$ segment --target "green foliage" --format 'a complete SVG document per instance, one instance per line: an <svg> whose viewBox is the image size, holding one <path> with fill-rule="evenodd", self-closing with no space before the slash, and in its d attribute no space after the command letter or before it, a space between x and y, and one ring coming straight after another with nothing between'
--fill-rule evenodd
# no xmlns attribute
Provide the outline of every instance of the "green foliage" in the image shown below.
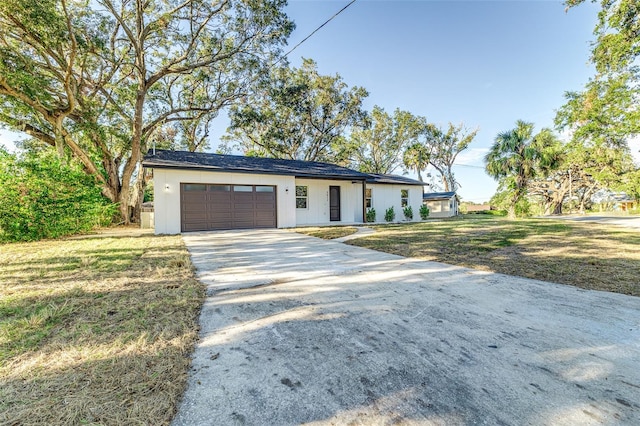
<svg viewBox="0 0 640 426"><path fill-rule="evenodd" d="M376 212L374 208L369 208L366 212L366 216L365 218L367 223L372 223L376 221Z"/></svg>
<svg viewBox="0 0 640 426"><path fill-rule="evenodd" d="M508 213L507 210L487 210L483 211L479 211L470 213L467 214L472 215L477 215L498 216L507 216Z"/></svg>
<svg viewBox="0 0 640 426"><path fill-rule="evenodd" d="M352 152L352 166L363 172L370 173L386 174L393 173L403 162L403 154L407 146L414 146L424 133L427 123L424 117L414 116L410 112L397 109L391 114L387 113L384 109L378 106L374 106L369 118L363 125L354 128L350 136L349 148ZM415 163L412 159L411 164Z"/></svg>
<svg viewBox="0 0 640 426"><path fill-rule="evenodd" d="M405 149L403 156L403 165L407 171L415 170L418 176L419 181L423 182L423 180L421 172L427 168L430 162L431 153L425 144L418 142L411 144Z"/></svg>
<svg viewBox="0 0 640 426"><path fill-rule="evenodd" d="M94 178L84 173L80 166L73 164L65 165L54 155L50 153L34 157L19 158L0 150L0 229L3 233L2 239L12 241L23 241L57 237L91 230L94 226L109 224L116 210L115 206L106 202Z"/></svg>
<svg viewBox="0 0 640 426"><path fill-rule="evenodd" d="M143 198L143 203L146 202L150 202L154 201L154 190L153 181L144 189Z"/></svg>
<svg viewBox="0 0 640 426"><path fill-rule="evenodd" d="M369 94L364 88L358 87L349 88L339 75L331 76L318 74L316 63L310 59L304 59L301 68L291 68L284 66L272 69L268 76L257 82L250 96L246 97L243 102L232 107L230 111L231 123L223 140L227 149L232 145L246 153L251 153L257 156L327 162L342 163L347 152L342 135L347 128L363 120L365 114L361 109L363 99Z"/></svg>
<svg viewBox="0 0 640 426"><path fill-rule="evenodd" d="M534 124L518 120L514 129L496 135L495 141L485 158L486 172L492 177L499 181L503 191L501 205L507 208L509 212L509 217L513 218L521 214L528 212L524 200L527 193L527 186L534 178L547 175L556 170L563 157L563 152L561 144L554 134L548 129L544 129L537 134L533 134Z"/></svg>
<svg viewBox="0 0 640 426"><path fill-rule="evenodd" d="M70 154L83 165L83 170L99 181L106 197L119 204L122 221L129 222L129 207L142 201L139 195L144 186L140 162L152 141L163 147L201 150L206 144L210 123L222 110L246 95L249 82L253 81L271 65L294 27L283 11L287 0L221 2L200 0L180 1L119 0L88 2L62 2L55 0L2 0L0 7L0 123L13 130L24 132L56 149L60 157Z"/></svg>
<svg viewBox="0 0 640 426"><path fill-rule="evenodd" d="M640 133L640 108L637 100L640 95L640 69L638 61L640 57L640 9L637 0L601 0L601 9L594 32L597 40L593 43L591 62L596 66L596 74L586 85L583 91L566 93L567 102L559 111L556 118L556 123L559 127L572 129L576 141L603 144L622 149L628 149L627 140ZM566 0L566 4L571 7L584 2L584 0Z"/></svg>
<svg viewBox="0 0 640 426"><path fill-rule="evenodd" d="M413 210L411 206L408 206L403 208L403 214L406 220L412 220L413 218Z"/></svg>
<svg viewBox="0 0 640 426"><path fill-rule="evenodd" d="M466 150L477 134L478 129L472 130L466 129L463 123L456 125L449 123L446 131L433 124L429 124L426 130L426 144L430 153L430 164L437 170L441 177L444 191L456 191L459 186L455 178L453 171L453 166L456 159L460 152Z"/></svg>
<svg viewBox="0 0 640 426"><path fill-rule="evenodd" d="M392 206L385 210L385 221L390 222L394 221L395 219L395 214L394 207Z"/></svg>
<svg viewBox="0 0 640 426"><path fill-rule="evenodd" d="M419 214L422 220L426 220L428 218L430 211L427 205L423 204L420 206L419 213Z"/></svg>

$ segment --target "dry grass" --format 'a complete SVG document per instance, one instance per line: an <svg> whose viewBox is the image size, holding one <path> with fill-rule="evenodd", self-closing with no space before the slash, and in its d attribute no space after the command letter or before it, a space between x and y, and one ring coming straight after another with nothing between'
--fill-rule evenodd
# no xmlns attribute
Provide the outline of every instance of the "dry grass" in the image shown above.
<svg viewBox="0 0 640 426"><path fill-rule="evenodd" d="M376 227L377 233L367 237L350 241L351 244L391 253L513 275L572 285L587 289L603 290L636 296L640 296L640 231L592 223L582 223L545 219L532 219L512 221L502 218L485 218L477 216L454 220L382 226Z"/></svg>
<svg viewBox="0 0 640 426"><path fill-rule="evenodd" d="M353 234L357 232L357 228L350 226L343 226L339 227L315 227L295 228L294 231L300 233L311 236L324 239L333 239L342 237L347 236Z"/></svg>
<svg viewBox="0 0 640 426"><path fill-rule="evenodd" d="M204 296L204 288L196 281L186 249L178 236L165 237L143 236L136 237L102 237L0 245L0 424L16 425L43 424L169 424L185 387L190 354L197 336L197 318Z"/></svg>

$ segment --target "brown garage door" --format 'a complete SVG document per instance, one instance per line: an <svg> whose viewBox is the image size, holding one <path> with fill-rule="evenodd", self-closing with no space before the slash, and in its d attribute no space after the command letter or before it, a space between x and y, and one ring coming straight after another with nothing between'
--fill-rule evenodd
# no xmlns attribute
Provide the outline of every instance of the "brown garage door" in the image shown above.
<svg viewBox="0 0 640 426"><path fill-rule="evenodd" d="M181 228L182 232L191 231L232 229L270 228L276 228L276 192L274 186L254 185L181 184Z"/></svg>

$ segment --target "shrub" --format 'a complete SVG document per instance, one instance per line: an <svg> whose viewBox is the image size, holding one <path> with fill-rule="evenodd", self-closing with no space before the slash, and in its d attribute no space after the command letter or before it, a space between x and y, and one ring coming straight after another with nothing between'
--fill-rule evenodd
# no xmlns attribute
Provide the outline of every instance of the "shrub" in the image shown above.
<svg viewBox="0 0 640 426"><path fill-rule="evenodd" d="M366 213L366 216L365 220L370 223L375 222L376 218L376 212L374 208L369 208Z"/></svg>
<svg viewBox="0 0 640 426"><path fill-rule="evenodd" d="M393 206L389 208L388 208L385 213L385 221L390 222L394 221L395 217L395 212Z"/></svg>
<svg viewBox="0 0 640 426"><path fill-rule="evenodd" d="M403 214L406 220L412 220L413 218L413 211L411 206L408 206L403 208Z"/></svg>
<svg viewBox="0 0 640 426"><path fill-rule="evenodd" d="M428 207L427 206L423 204L420 208L419 210L419 214L422 220L426 220L428 217L430 212Z"/></svg>
<svg viewBox="0 0 640 426"><path fill-rule="evenodd" d="M71 164L63 164L54 153L28 154L24 159L0 150L0 229L2 233L2 239L12 241L24 241L58 237L71 234L89 231L96 226L108 224L116 210L115 206L107 202L101 194L101 190L94 178L84 173L79 165Z"/></svg>

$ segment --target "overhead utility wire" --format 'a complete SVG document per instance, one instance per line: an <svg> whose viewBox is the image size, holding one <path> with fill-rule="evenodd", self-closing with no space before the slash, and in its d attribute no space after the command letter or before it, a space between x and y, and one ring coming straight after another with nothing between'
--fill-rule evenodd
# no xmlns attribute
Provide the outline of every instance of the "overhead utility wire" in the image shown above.
<svg viewBox="0 0 640 426"><path fill-rule="evenodd" d="M306 37L298 43L292 48L279 58L273 65L274 66L276 65L285 58L297 48L306 41L327 24L335 18L341 13L354 3L357 0L353 0L337 12L322 24L318 27Z"/></svg>

